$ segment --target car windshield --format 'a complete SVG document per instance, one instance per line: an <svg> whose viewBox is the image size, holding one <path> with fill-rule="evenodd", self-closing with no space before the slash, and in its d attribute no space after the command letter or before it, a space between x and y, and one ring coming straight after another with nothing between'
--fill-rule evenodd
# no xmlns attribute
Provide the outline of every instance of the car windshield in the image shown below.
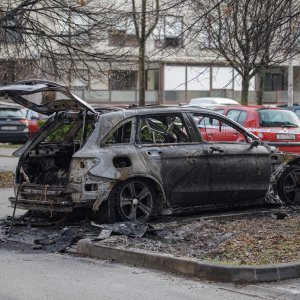
<svg viewBox="0 0 300 300"><path fill-rule="evenodd" d="M23 117L23 116L20 110L19 109L9 108L0 108L0 117L3 118L17 117L18 118Z"/></svg>
<svg viewBox="0 0 300 300"><path fill-rule="evenodd" d="M285 110L272 110L264 109L258 111L259 118L261 127L300 127L300 122L298 118L293 112Z"/></svg>

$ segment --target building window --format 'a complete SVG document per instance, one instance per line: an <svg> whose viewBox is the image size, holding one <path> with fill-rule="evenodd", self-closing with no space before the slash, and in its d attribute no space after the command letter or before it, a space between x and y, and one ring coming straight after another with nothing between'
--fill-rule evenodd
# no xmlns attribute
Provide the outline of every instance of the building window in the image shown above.
<svg viewBox="0 0 300 300"><path fill-rule="evenodd" d="M55 20L55 25L58 31L63 38L69 38L71 42L84 43L88 43L90 40L90 28L91 30L90 18L82 13L70 11L61 14L59 20Z"/></svg>
<svg viewBox="0 0 300 300"><path fill-rule="evenodd" d="M15 80L15 76L16 66L14 62L3 62L2 60L0 67L0 86L7 85L13 83Z"/></svg>
<svg viewBox="0 0 300 300"><path fill-rule="evenodd" d="M147 78L146 85L146 89L149 90L158 90L159 84L159 71L157 70L147 70L146 73Z"/></svg>
<svg viewBox="0 0 300 300"><path fill-rule="evenodd" d="M155 30L154 29L155 48L170 47L174 48L178 47L182 47L183 43L183 39L182 35L183 31L183 18L181 17L168 16L164 16L159 19L159 20Z"/></svg>
<svg viewBox="0 0 300 300"><path fill-rule="evenodd" d="M109 31L108 45L111 46L132 47L138 46L138 42L135 30L133 18L128 17L124 19L119 21L118 23L110 33Z"/></svg>
<svg viewBox="0 0 300 300"><path fill-rule="evenodd" d="M284 90L284 78L283 74L276 73L272 74L273 73L267 73L265 77L265 91L273 91Z"/></svg>
<svg viewBox="0 0 300 300"><path fill-rule="evenodd" d="M8 44L17 43L22 43L23 41L23 37L21 32L22 30L22 24L14 17L9 18L11 19L7 19L5 18L4 20L0 21L0 42ZM4 13L0 11L0 16L3 16Z"/></svg>
<svg viewBox="0 0 300 300"><path fill-rule="evenodd" d="M137 71L112 71L110 78L110 84L111 90L135 90L137 86Z"/></svg>

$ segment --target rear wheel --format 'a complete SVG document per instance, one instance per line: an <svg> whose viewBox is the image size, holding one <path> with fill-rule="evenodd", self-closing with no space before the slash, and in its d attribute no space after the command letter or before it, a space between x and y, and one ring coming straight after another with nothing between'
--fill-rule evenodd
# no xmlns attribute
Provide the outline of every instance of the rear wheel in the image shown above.
<svg viewBox="0 0 300 300"><path fill-rule="evenodd" d="M122 183L116 187L115 194L116 207L119 215L123 220L136 221L144 222L150 219L156 214L157 202L156 191L154 187L150 182L139 179L131 179Z"/></svg>
<svg viewBox="0 0 300 300"><path fill-rule="evenodd" d="M101 204L101 205L99 209L96 213L97 215L97 221L101 223L114 223L116 220L115 210L113 198L109 197L109 199Z"/></svg>
<svg viewBox="0 0 300 300"><path fill-rule="evenodd" d="M284 170L279 180L278 185L278 192L281 199L281 200L290 205L299 204L300 202L300 167L298 166L290 166Z"/></svg>

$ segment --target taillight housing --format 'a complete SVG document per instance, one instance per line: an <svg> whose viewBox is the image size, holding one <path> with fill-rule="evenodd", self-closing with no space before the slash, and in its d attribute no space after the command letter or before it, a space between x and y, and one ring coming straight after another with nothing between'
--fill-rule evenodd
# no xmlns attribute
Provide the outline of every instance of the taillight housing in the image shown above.
<svg viewBox="0 0 300 300"><path fill-rule="evenodd" d="M20 123L25 125L26 127L24 130L24 132L28 132L29 121L26 119L22 119L18 121Z"/></svg>

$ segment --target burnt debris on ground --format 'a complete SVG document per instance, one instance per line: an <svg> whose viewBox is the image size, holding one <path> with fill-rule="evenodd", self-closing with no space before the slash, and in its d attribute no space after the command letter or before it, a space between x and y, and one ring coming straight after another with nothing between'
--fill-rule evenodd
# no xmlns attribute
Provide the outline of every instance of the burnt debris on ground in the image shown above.
<svg viewBox="0 0 300 300"><path fill-rule="evenodd" d="M48 215L27 213L15 220L10 238L7 234L10 229L11 222L9 218L3 222L1 227L0 244L16 243L30 245L32 249L56 252L62 252L82 238L89 238L107 246L169 254L177 256L196 258L236 264L262 264L294 261L300 258L300 207L282 207L267 209L250 209L242 211L231 211L220 213L214 213L190 216L170 217L158 219L149 224L134 222L120 222L112 224L99 224L90 219L77 216L62 217L62 215L53 216L50 220Z"/></svg>

